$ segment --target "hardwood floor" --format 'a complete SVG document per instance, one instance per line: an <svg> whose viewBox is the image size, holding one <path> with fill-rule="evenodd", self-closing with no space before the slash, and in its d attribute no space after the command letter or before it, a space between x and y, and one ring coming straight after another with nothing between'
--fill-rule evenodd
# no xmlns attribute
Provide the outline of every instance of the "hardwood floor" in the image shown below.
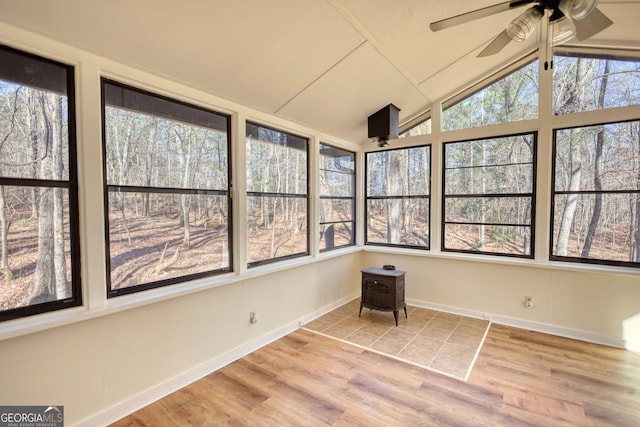
<svg viewBox="0 0 640 427"><path fill-rule="evenodd" d="M252 426L563 426L640 426L640 355L622 350L493 324L467 383L463 382L304 330L299 330L268 345L119 421L115 426L204 426L217 425Z"/></svg>

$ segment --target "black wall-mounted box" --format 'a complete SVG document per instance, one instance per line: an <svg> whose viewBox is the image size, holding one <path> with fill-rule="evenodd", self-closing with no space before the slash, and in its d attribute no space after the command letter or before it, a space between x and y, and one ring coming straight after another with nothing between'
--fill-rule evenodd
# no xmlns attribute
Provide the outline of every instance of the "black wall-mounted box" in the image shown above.
<svg viewBox="0 0 640 427"><path fill-rule="evenodd" d="M390 104L368 117L368 138L375 138L379 140L386 140L398 138L399 134L399 113L400 109L392 104Z"/></svg>

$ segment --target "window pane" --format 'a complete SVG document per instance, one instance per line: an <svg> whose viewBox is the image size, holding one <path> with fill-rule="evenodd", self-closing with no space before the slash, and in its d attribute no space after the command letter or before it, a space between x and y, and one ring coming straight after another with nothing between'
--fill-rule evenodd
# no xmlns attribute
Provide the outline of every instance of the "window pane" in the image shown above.
<svg viewBox="0 0 640 427"><path fill-rule="evenodd" d="M106 106L105 115L108 163L107 179L108 185L123 186L139 186L159 188L227 189L227 166L227 134L219 131L150 116L139 112L124 110Z"/></svg>
<svg viewBox="0 0 640 427"><path fill-rule="evenodd" d="M247 161L247 191L253 192L300 194L307 194L307 159L306 142L304 150L299 149L298 138L285 133L260 127L266 131L258 133L268 139L262 140L247 137L246 151ZM290 144L289 139L293 139L296 143Z"/></svg>
<svg viewBox="0 0 640 427"><path fill-rule="evenodd" d="M432 120L433 119L429 118L413 127L402 133L399 137L402 138L430 134L432 130Z"/></svg>
<svg viewBox="0 0 640 427"><path fill-rule="evenodd" d="M465 198L445 198L445 221L450 222L478 223L491 224L508 224L531 225L531 197L475 197L471 198L467 197Z"/></svg>
<svg viewBox="0 0 640 427"><path fill-rule="evenodd" d="M535 175L535 133L494 138L450 143L444 145L444 200L443 227L445 235L443 241L443 250L464 251L478 253L498 254L531 257L533 253L532 246Z"/></svg>
<svg viewBox="0 0 640 427"><path fill-rule="evenodd" d="M330 171L350 175L355 175L355 153L326 144L320 143L320 169L328 172Z"/></svg>
<svg viewBox="0 0 640 427"><path fill-rule="evenodd" d="M229 184L228 157L229 148L228 117L220 114L103 79L105 170L107 181L108 201L109 296L115 296L220 273L231 269Z"/></svg>
<svg viewBox="0 0 640 427"><path fill-rule="evenodd" d="M69 180L68 110L67 96L63 94L0 80L0 113L2 128L0 132L2 156L0 163L0 176L17 178L51 180ZM49 149L55 149L56 159L49 155ZM55 163L55 167L50 166Z"/></svg>
<svg viewBox="0 0 640 427"><path fill-rule="evenodd" d="M307 182L308 148L308 139L252 123L246 123L246 132L247 226L247 260L249 267L287 257L301 256L308 254L308 186Z"/></svg>
<svg viewBox="0 0 640 427"><path fill-rule="evenodd" d="M147 116L161 118L176 123L181 123L218 131L225 134L228 128L228 116L220 114L178 101L153 94L119 84L112 84L108 83L103 86L104 103L120 110L136 111Z"/></svg>
<svg viewBox="0 0 640 427"><path fill-rule="evenodd" d="M445 224L444 235L445 237L444 244L447 249L463 252L473 252L500 255L512 255L516 256L525 255L530 255L531 241L531 227L505 226L462 224Z"/></svg>
<svg viewBox="0 0 640 427"><path fill-rule="evenodd" d="M367 153L367 197L391 196L428 195L430 184L430 146L426 146Z"/></svg>
<svg viewBox="0 0 640 427"><path fill-rule="evenodd" d="M354 202L352 199L330 199L322 198L320 201L320 223L342 221L349 221L353 220L354 216L353 208Z"/></svg>
<svg viewBox="0 0 640 427"><path fill-rule="evenodd" d="M248 196L247 201L248 205L247 256L249 264L267 260L303 254L307 254L307 198L275 196Z"/></svg>
<svg viewBox="0 0 640 427"><path fill-rule="evenodd" d="M531 192L533 183L532 178L532 164L513 165L449 169L445 169L446 194L469 194L488 193L499 194L512 193Z"/></svg>
<svg viewBox="0 0 640 427"><path fill-rule="evenodd" d="M451 106L447 107L443 110L442 123L443 130L453 130L533 119L538 118L538 61L535 60L497 81L483 87L473 94Z"/></svg>
<svg viewBox="0 0 640 427"><path fill-rule="evenodd" d="M367 153L366 175L366 217L366 243L394 245L429 248L430 184L430 146L415 147Z"/></svg>
<svg viewBox="0 0 640 427"><path fill-rule="evenodd" d="M555 158L552 257L602 263L638 265L640 261L640 198L640 120L599 126L557 130L555 136Z"/></svg>
<svg viewBox="0 0 640 427"><path fill-rule="evenodd" d="M638 193L618 194L606 194L600 194L601 199L600 218L596 223L592 223L596 198L596 194L558 195L554 197L554 232L553 256L570 257L581 259L639 263L640 259L638 252L640 236L638 232L640 197ZM565 220L565 216L570 209L574 212L573 216ZM590 238L591 242L588 246L586 241ZM591 229L592 237L588 237ZM566 233L566 237L561 235Z"/></svg>
<svg viewBox="0 0 640 427"><path fill-rule="evenodd" d="M0 46L0 145L0 231L0 295L0 321L80 305L81 301L79 265L77 186L70 168L75 168L75 123L73 103L73 87L67 84L73 81L73 68L65 65Z"/></svg>
<svg viewBox="0 0 640 427"><path fill-rule="evenodd" d="M320 195L323 196L348 197L352 197L354 193L355 174L347 174L340 172L336 172L325 170L320 170Z"/></svg>
<svg viewBox="0 0 640 427"><path fill-rule="evenodd" d="M268 142L284 146L290 149L300 150L305 153L308 149L308 140L302 137L281 131L257 124L246 122L246 137L253 141L257 141Z"/></svg>
<svg viewBox="0 0 640 427"><path fill-rule="evenodd" d="M449 168L479 166L502 166L511 164L530 163L534 137L532 134L519 135L458 142L447 145L447 155L445 161L445 167Z"/></svg>
<svg viewBox="0 0 640 427"><path fill-rule="evenodd" d="M429 198L416 198L414 199L376 199L367 201L367 243L390 244L408 246L429 247Z"/></svg>
<svg viewBox="0 0 640 427"><path fill-rule="evenodd" d="M320 202L319 222L320 230L320 251L356 244L353 231L355 214L354 210L355 200L355 153L325 144L321 143L319 160Z"/></svg>
<svg viewBox="0 0 640 427"><path fill-rule="evenodd" d="M618 107L636 105L640 104L640 61L634 60L576 56L561 56L555 55L554 60L553 89L553 108L554 114L566 114Z"/></svg>
<svg viewBox="0 0 640 427"><path fill-rule="evenodd" d="M0 310L3 311L39 303L63 300L72 297L71 250L69 217L64 214L69 212L69 201L68 190L59 188L0 186L0 211L1 219L8 225L7 242L7 265L0 270L0 285L2 289L0 301Z"/></svg>
<svg viewBox="0 0 640 427"><path fill-rule="evenodd" d="M638 190L638 135L640 135L640 121L634 121L612 124L560 130L556 131L556 148L555 191L595 191L598 185L601 191L620 190Z"/></svg>
<svg viewBox="0 0 640 427"><path fill-rule="evenodd" d="M109 226L111 289L120 289L217 270L228 270L230 266L228 242L228 209L226 196L207 196L190 194L151 193L143 192L117 192L109 191ZM186 211L187 216L181 215ZM183 218L187 218L186 225Z"/></svg>
<svg viewBox="0 0 640 427"><path fill-rule="evenodd" d="M354 244L353 222L344 222L342 223L334 223L321 225L320 230L320 240L319 244L320 250L323 250L352 245Z"/></svg>

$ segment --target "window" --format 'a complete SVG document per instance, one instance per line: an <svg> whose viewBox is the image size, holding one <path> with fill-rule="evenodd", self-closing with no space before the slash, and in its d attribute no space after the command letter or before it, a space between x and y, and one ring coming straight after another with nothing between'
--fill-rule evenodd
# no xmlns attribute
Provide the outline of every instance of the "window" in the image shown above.
<svg viewBox="0 0 640 427"><path fill-rule="evenodd" d="M372 244L429 249L430 182L431 146L422 146L366 153L366 244Z"/></svg>
<svg viewBox="0 0 640 427"><path fill-rule="evenodd" d="M442 128L446 131L471 128L538 118L538 61L534 60L514 70L509 69L505 70L508 74L498 81L490 80L490 85L481 85L452 99L443 105Z"/></svg>
<svg viewBox="0 0 640 427"><path fill-rule="evenodd" d="M536 133L450 143L444 144L443 194L443 205L442 250L516 256L533 258Z"/></svg>
<svg viewBox="0 0 640 427"><path fill-rule="evenodd" d="M323 251L355 244L355 153L321 143L320 148L320 176L320 250Z"/></svg>
<svg viewBox="0 0 640 427"><path fill-rule="evenodd" d="M411 136L425 135L430 134L432 130L432 121L430 117L423 120L419 120L417 123L413 124L410 123L408 128L402 132L399 136L400 138L413 137Z"/></svg>
<svg viewBox="0 0 640 427"><path fill-rule="evenodd" d="M74 71L72 67L5 47L0 45L0 157L0 321L81 305L79 251L79 231L76 162Z"/></svg>
<svg viewBox="0 0 640 427"><path fill-rule="evenodd" d="M308 182L307 178L308 162L308 139L252 123L246 123L247 193L247 259L249 267L308 254Z"/></svg>
<svg viewBox="0 0 640 427"><path fill-rule="evenodd" d="M556 55L554 60L553 89L553 109L555 114L563 114L583 112L609 108L636 105L640 105L640 61L636 59L627 59L608 56L590 56L571 54Z"/></svg>
<svg viewBox="0 0 640 427"><path fill-rule="evenodd" d="M103 79L102 84L103 95L104 169L106 187L105 202L107 209L108 291L110 297L230 271L231 261L231 207L229 195L229 117L213 112Z"/></svg>
<svg viewBox="0 0 640 427"><path fill-rule="evenodd" d="M618 123L556 130L554 141L554 188L552 214L552 259L619 265L640 266L640 120Z"/></svg>

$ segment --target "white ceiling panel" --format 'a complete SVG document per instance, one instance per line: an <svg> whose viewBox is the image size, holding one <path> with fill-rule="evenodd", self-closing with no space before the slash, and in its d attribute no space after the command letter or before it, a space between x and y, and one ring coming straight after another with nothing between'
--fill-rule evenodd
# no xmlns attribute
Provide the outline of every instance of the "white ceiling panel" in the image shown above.
<svg viewBox="0 0 640 427"><path fill-rule="evenodd" d="M434 32L428 27L431 22L493 4L493 1L463 2L443 2L442 8L433 6L433 2L421 0L406 0L391 2L384 0L337 0L363 25L371 36L372 42L378 44L384 51L400 68L408 73L415 82L422 82L436 72L437 63L441 69L457 61L461 56L468 55L475 50L473 57L480 51L479 47L485 45L501 31L507 23L526 8L505 12L444 30Z"/></svg>
<svg viewBox="0 0 640 427"><path fill-rule="evenodd" d="M367 117L391 102L401 109L400 117L409 117L428 104L428 100L410 83L370 44L364 44L351 55L326 74L283 108L278 114L301 123L314 122L327 133L343 137L356 142L367 141ZM353 104L359 104L366 108L354 109Z"/></svg>
<svg viewBox="0 0 640 427"><path fill-rule="evenodd" d="M478 48L469 55L448 65L420 83L420 87L423 92L438 94L442 97L446 95L453 95L458 92L477 82L480 77L486 76L509 64L535 49L536 45L535 41L529 40L522 43L512 43L505 48L500 54L500 58L506 57L501 64L496 64L496 58L492 57L478 58L476 56L483 48Z"/></svg>
<svg viewBox="0 0 640 427"><path fill-rule="evenodd" d="M0 19L11 24L257 109L291 119L310 128L356 142L367 141L366 117L391 102L401 108L401 119L407 119L430 107L430 103L452 93L536 47L539 39L539 30L523 44L510 43L500 54L480 59L475 56L516 16L524 11L529 5L435 32L428 29L431 22L498 3L504 0L241 0L188 0L0 0ZM640 0L602 0L598 6L615 24L584 43L592 46L640 48L640 33L637 22L640 12Z"/></svg>
<svg viewBox="0 0 640 427"><path fill-rule="evenodd" d="M64 0L30 1L0 1L4 19L104 56L158 73L224 97L267 111L274 111L365 40L324 0L303 1L295 0L262 1L242 0L192 0L184 2L165 0L114 0L106 1Z"/></svg>

